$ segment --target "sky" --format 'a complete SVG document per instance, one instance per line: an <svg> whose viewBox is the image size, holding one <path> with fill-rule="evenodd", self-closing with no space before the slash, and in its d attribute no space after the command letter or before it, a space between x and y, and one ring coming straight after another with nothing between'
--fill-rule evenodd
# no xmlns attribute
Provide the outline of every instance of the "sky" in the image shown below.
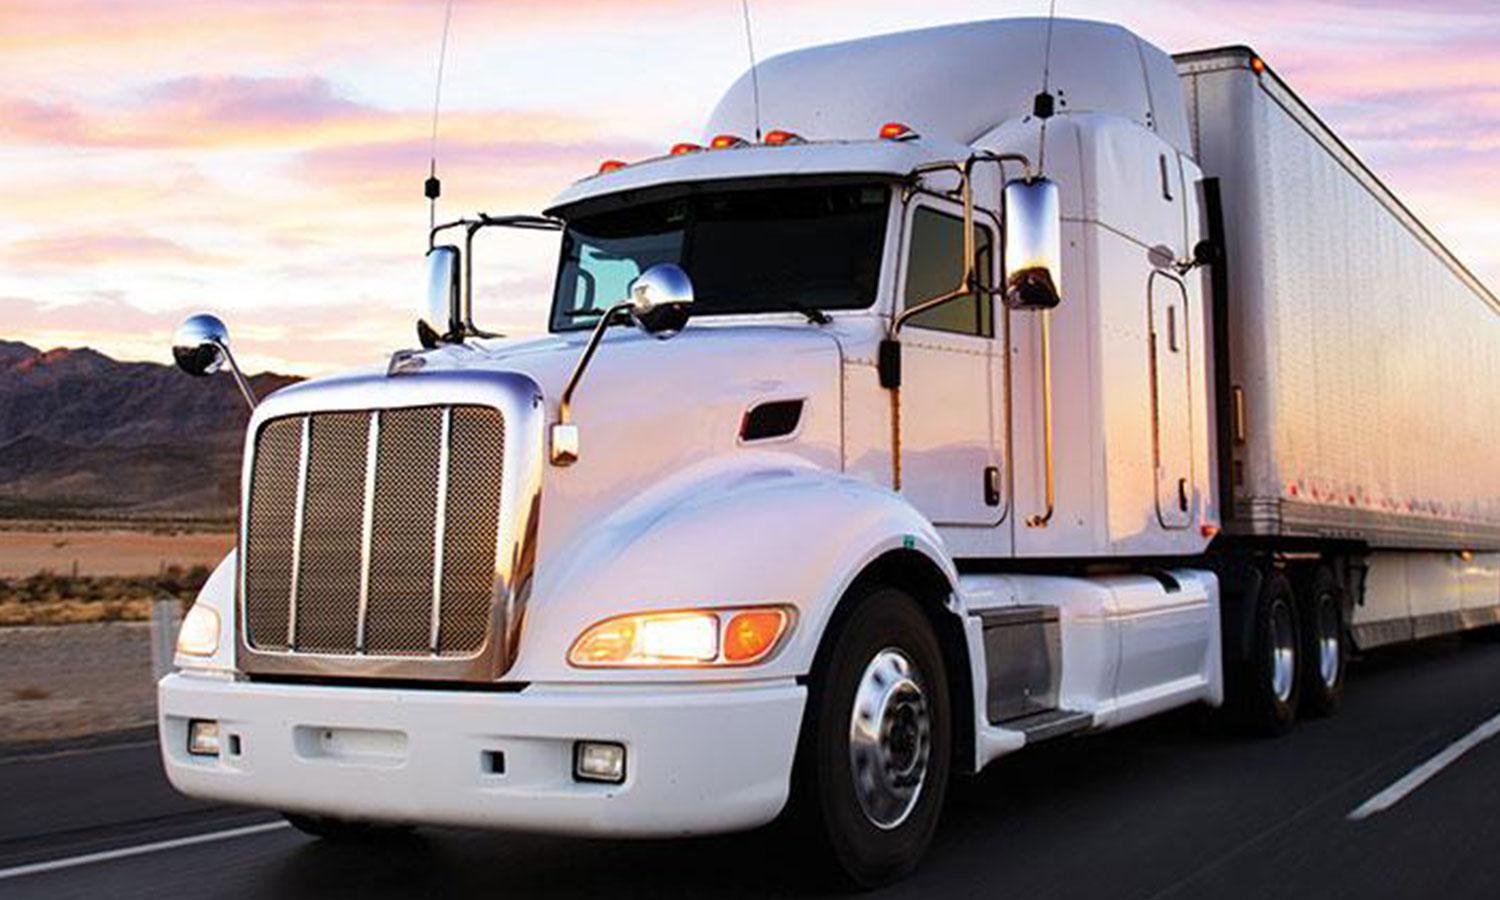
<svg viewBox="0 0 1500 900"><path fill-rule="evenodd" d="M167 361L170 332L188 313L211 309L228 320L238 356L248 369L313 374L377 360L414 342L428 211L422 198L445 0L0 0L0 336L46 348L90 346L119 358ZM537 212L568 183L594 172L602 159L654 156L679 140L699 139L706 114L748 63L739 0L455 0L437 147L444 191L439 214ZM1500 3L1495 0L1132 0L1058 0L1058 15L1118 21L1169 52L1227 44L1251 44L1483 281L1500 288ZM965 20L1045 13L1045 1L751 0L755 45L761 57L829 41ZM544 330L557 237L508 233L481 239L476 319L482 327L514 334Z"/></svg>

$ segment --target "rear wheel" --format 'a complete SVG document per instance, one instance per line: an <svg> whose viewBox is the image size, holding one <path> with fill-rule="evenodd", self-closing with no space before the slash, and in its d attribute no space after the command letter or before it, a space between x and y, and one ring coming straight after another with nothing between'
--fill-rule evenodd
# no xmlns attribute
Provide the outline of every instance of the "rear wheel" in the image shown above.
<svg viewBox="0 0 1500 900"><path fill-rule="evenodd" d="M1265 735L1279 735L1288 732L1295 724L1303 680L1299 615L1290 583L1281 572L1270 572L1264 581L1252 611L1253 638L1250 658L1233 685L1242 722L1252 732Z"/></svg>
<svg viewBox="0 0 1500 900"><path fill-rule="evenodd" d="M1343 592L1330 570L1319 566L1305 589L1301 609L1303 671L1302 710L1310 715L1327 716L1336 712L1343 699L1347 655Z"/></svg>
<svg viewBox="0 0 1500 900"><path fill-rule="evenodd" d="M914 599L895 587L874 587L864 592L813 674L794 779L794 815L826 852L821 857L836 863L840 875L859 887L871 888L894 880L914 870L935 832L947 787L951 756L951 710L941 651L930 624Z"/></svg>

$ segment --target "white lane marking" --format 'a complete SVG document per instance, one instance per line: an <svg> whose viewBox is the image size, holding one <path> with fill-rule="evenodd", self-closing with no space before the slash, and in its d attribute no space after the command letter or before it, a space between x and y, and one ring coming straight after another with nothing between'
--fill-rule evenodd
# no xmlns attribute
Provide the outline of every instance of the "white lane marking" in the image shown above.
<svg viewBox="0 0 1500 900"><path fill-rule="evenodd" d="M1470 750L1500 733L1500 714L1497 714L1454 743L1372 797L1348 814L1347 820L1358 821L1390 808Z"/></svg>
<svg viewBox="0 0 1500 900"><path fill-rule="evenodd" d="M47 872L95 863L137 856L166 850L264 833L289 827L289 822L276 821L189 836L25 865L0 870L0 880Z"/></svg>
<svg viewBox="0 0 1500 900"><path fill-rule="evenodd" d="M154 738L149 740L130 742L93 747L73 748L7 757L0 757L0 766L44 761L76 756L88 755L158 746L158 741Z"/></svg>

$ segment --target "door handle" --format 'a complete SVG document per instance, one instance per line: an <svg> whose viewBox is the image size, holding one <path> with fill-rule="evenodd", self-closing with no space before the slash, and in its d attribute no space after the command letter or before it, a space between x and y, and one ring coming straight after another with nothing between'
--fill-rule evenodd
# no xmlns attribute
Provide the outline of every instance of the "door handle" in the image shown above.
<svg viewBox="0 0 1500 900"><path fill-rule="evenodd" d="M1000 468L991 465L984 470L984 499L986 506L997 507L1001 504L1000 478Z"/></svg>
<svg viewBox="0 0 1500 900"><path fill-rule="evenodd" d="M1047 527L1055 511L1054 454L1052 418L1052 400L1050 310L1042 310L1040 314L1042 387L1042 427L1043 431L1045 508L1043 513L1030 515L1026 520L1027 527L1034 528Z"/></svg>

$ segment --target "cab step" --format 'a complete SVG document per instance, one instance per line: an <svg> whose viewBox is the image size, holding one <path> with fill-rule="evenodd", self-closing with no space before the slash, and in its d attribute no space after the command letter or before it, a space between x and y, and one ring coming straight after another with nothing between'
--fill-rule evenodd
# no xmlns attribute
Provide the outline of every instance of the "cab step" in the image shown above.
<svg viewBox="0 0 1500 900"><path fill-rule="evenodd" d="M1027 745L1063 736L1086 729L1092 726L1094 718L1092 713L1061 709L1053 709L1024 716L997 723L1004 728L1025 733Z"/></svg>

